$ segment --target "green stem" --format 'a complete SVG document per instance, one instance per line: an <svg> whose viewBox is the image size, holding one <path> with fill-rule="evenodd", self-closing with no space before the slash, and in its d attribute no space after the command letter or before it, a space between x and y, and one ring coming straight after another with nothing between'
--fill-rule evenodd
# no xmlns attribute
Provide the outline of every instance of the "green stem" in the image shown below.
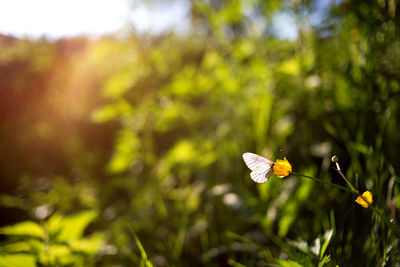
<svg viewBox="0 0 400 267"><path fill-rule="evenodd" d="M291 173L291 174L307 178L317 182L323 183L334 187L345 191L350 192L354 194L358 194L347 188L330 182L317 178L309 176L294 172Z"/></svg>
<svg viewBox="0 0 400 267"><path fill-rule="evenodd" d="M350 188L354 193L359 193L359 192L351 183L345 176L341 171L340 169L337 169L337 171L340 175L345 181ZM363 199L365 200L364 197Z"/></svg>

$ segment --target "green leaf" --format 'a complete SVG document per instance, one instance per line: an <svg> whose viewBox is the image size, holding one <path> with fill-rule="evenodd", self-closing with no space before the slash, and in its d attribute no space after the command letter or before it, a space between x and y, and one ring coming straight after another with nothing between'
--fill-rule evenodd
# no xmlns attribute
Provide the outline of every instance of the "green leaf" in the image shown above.
<svg viewBox="0 0 400 267"><path fill-rule="evenodd" d="M67 258L71 255L71 251L69 247L65 245L51 245L48 250L47 252L51 260L51 262L60 262L60 259L63 258Z"/></svg>
<svg viewBox="0 0 400 267"><path fill-rule="evenodd" d="M277 260L277 262L281 265L279 266L286 267L303 267L303 265L302 265L297 262L289 260Z"/></svg>
<svg viewBox="0 0 400 267"><path fill-rule="evenodd" d="M7 226L0 228L0 234L9 235L16 235L29 236L33 237L42 238L44 237L44 233L43 229L40 225L35 222L31 221L25 221L9 226Z"/></svg>
<svg viewBox="0 0 400 267"><path fill-rule="evenodd" d="M28 201L18 197L6 194L2 194L1 196L0 194L0 205L6 207L14 207L18 208L25 209L28 207Z"/></svg>
<svg viewBox="0 0 400 267"><path fill-rule="evenodd" d="M330 255L325 255L327 256L324 256L320 262L319 261L318 267L322 267L323 266L331 261L331 259Z"/></svg>
<svg viewBox="0 0 400 267"><path fill-rule="evenodd" d="M30 247L28 243L26 242L17 242L13 243L1 246L0 249L1 252L7 252L11 253L20 252L30 252Z"/></svg>
<svg viewBox="0 0 400 267"><path fill-rule="evenodd" d="M80 239L82 236L85 229L93 220L93 219L97 217L98 213L92 210L88 210L80 213L64 217L61 219L57 218L57 225L59 227L53 226L51 231L57 231L50 234L55 234L55 239L59 242L71 241Z"/></svg>
<svg viewBox="0 0 400 267"><path fill-rule="evenodd" d="M331 239L333 233L333 229L331 229L327 231L324 235L325 240L321 248L320 254L320 258L324 257L325 252L328 246Z"/></svg>
<svg viewBox="0 0 400 267"><path fill-rule="evenodd" d="M372 155L373 151L372 148L360 143L351 142L350 145L351 148L364 155Z"/></svg>
<svg viewBox="0 0 400 267"><path fill-rule="evenodd" d="M62 224L61 224L63 217L63 216L57 213L54 213L49 219L46 224L46 228L50 236L50 238L59 234L61 230Z"/></svg>
<svg viewBox="0 0 400 267"><path fill-rule="evenodd" d="M97 123L102 123L107 122L114 119L119 116L128 114L132 112L132 106L125 100L122 99L117 102L111 105L107 105L97 109L92 112L91 117L92 120Z"/></svg>
<svg viewBox="0 0 400 267"><path fill-rule="evenodd" d="M244 267L247 265L244 265L238 262L233 259L228 259L228 263L230 266L239 267Z"/></svg>
<svg viewBox="0 0 400 267"><path fill-rule="evenodd" d="M100 249L104 241L104 235L100 233L97 233L87 238L76 240L71 242L70 245L72 249L72 250L83 253L89 254L93 254L97 253Z"/></svg>
<svg viewBox="0 0 400 267"><path fill-rule="evenodd" d="M103 88L103 93L104 97L113 98L117 98L121 96L126 92L133 86L136 81L137 78L135 74L132 70L128 69L124 70L122 70L110 78L107 82Z"/></svg>
<svg viewBox="0 0 400 267"><path fill-rule="evenodd" d="M146 252L139 239L136 234L132 231L134 236L135 242L140 252L141 256L142 259L145 264L146 267L153 267L153 265L150 260L149 260Z"/></svg>
<svg viewBox="0 0 400 267"><path fill-rule="evenodd" d="M34 256L27 254L7 254L3 255L0 255L0 266L5 267L36 267L36 259Z"/></svg>
<svg viewBox="0 0 400 267"><path fill-rule="evenodd" d="M118 134L117 140L115 146L115 151L107 167L108 171L113 174L122 172L128 169L137 155L137 151L140 145L140 141L138 137L135 132L130 129L122 129Z"/></svg>

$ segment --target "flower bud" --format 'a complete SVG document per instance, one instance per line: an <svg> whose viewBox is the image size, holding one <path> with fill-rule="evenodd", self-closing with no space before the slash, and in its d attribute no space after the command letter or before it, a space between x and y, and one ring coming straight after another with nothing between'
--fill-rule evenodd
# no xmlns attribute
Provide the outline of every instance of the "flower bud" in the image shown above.
<svg viewBox="0 0 400 267"><path fill-rule="evenodd" d="M289 175L289 174L292 170L292 166L291 165L285 157L284 160L282 160L278 159L274 165L273 168L274 174L278 176L280 178L282 178Z"/></svg>
<svg viewBox="0 0 400 267"><path fill-rule="evenodd" d="M367 190L362 195L362 197L358 196L356 200L355 199L356 203L357 203L363 207L366 208L373 203L373 197L372 193Z"/></svg>

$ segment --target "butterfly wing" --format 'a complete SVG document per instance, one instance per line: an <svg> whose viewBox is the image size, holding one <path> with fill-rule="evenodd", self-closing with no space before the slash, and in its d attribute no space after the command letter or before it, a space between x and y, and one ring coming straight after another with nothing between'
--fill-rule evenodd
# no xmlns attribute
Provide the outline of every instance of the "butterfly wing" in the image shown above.
<svg viewBox="0 0 400 267"><path fill-rule="evenodd" d="M242 156L245 163L249 168L249 169L253 171L250 173L251 178L256 182L259 183L264 183L268 180L271 175L273 171L272 164L273 166L273 162L266 158L253 153L245 152Z"/></svg>
<svg viewBox="0 0 400 267"><path fill-rule="evenodd" d="M250 173L250 176L253 180L254 181L258 183L263 183L267 182L271 175L273 171L273 170L270 165L264 165L266 166L261 166Z"/></svg>

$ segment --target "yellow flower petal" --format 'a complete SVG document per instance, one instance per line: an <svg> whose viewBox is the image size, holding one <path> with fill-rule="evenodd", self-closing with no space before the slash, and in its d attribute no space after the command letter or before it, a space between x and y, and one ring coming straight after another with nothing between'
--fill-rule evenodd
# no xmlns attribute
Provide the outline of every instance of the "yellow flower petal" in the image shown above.
<svg viewBox="0 0 400 267"><path fill-rule="evenodd" d="M276 175L280 178L282 178L289 175L289 174L292 170L292 166L291 165L285 157L284 160L282 160L278 159L274 165L273 170L275 175Z"/></svg>
<svg viewBox="0 0 400 267"><path fill-rule="evenodd" d="M366 208L373 203L373 196L371 192L367 191L365 191L362 195L363 198L362 199L359 195L355 201L360 205L365 208Z"/></svg>

